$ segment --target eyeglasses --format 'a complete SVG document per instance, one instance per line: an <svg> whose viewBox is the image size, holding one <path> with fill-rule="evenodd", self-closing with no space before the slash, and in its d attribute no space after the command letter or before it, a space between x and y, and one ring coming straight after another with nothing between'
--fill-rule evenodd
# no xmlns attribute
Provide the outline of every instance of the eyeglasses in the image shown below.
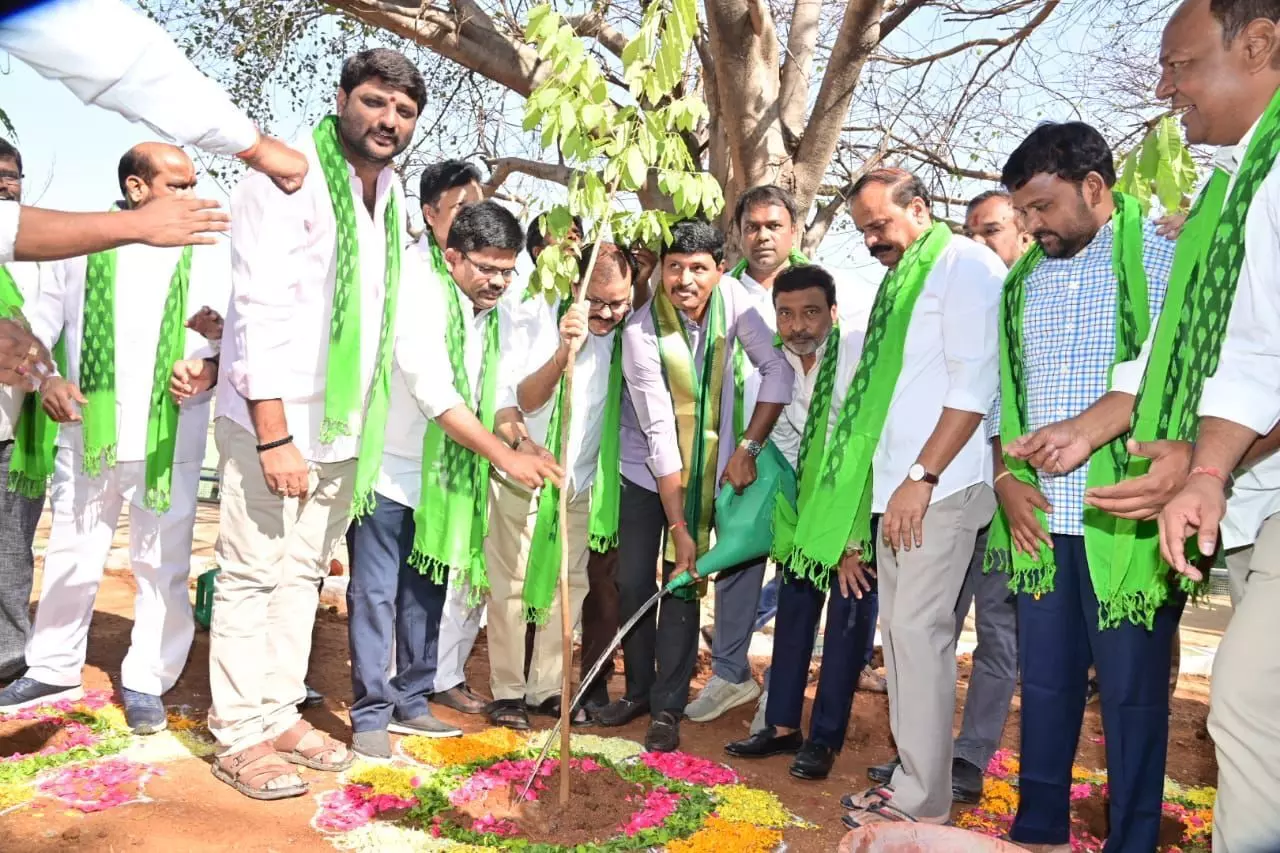
<svg viewBox="0 0 1280 853"><path fill-rule="evenodd" d="M463 251L462 255L477 271L481 276L489 280L493 280L494 278L501 277L505 283L509 283L513 280L516 272L515 268L502 268L480 263L475 260L468 254Z"/></svg>
<svg viewBox="0 0 1280 853"><path fill-rule="evenodd" d="M23 174L18 172L6 171L0 171L0 183L16 184L21 182L23 178Z"/></svg>
<svg viewBox="0 0 1280 853"><path fill-rule="evenodd" d="M620 314L627 310L631 304L631 299L624 299L612 302L598 299L593 297L587 297L587 302L591 309L598 311L602 311L607 307L612 314Z"/></svg>

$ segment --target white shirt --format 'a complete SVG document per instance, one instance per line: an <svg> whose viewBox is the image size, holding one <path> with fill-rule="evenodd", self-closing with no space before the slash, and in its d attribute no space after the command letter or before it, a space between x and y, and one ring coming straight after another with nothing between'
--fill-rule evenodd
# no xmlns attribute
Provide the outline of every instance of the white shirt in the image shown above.
<svg viewBox="0 0 1280 853"><path fill-rule="evenodd" d="M13 261L15 256L15 246L19 224L21 206L19 202L13 201L0 201L0 264L7 264Z"/></svg>
<svg viewBox="0 0 1280 853"><path fill-rule="evenodd" d="M431 267L429 245L425 235L405 252L397 312L395 359L382 464L374 487L377 494L408 507L417 507L421 490L423 442L429 419L434 419L465 402L454 386L446 343L446 301L449 287L456 291L464 314L464 362L474 404L478 407L483 381L483 360L486 332L491 312L497 311L500 363L495 410L515 405L510 378L502 369L512 360L504 357L513 338L512 321L505 305L475 313L468 297L451 279L443 282Z"/></svg>
<svg viewBox="0 0 1280 853"><path fill-rule="evenodd" d="M323 417L336 261L336 220L312 139L309 134L294 144L309 159L309 177L298 192L286 196L264 174L251 173L233 191L231 203L231 269L232 299L226 322L216 408L217 417L228 417L253 433L246 400L282 399L289 431L303 456L314 462L335 462L354 458L358 453L360 413L356 414L353 433L325 445L318 440ZM404 209L403 194L394 171L386 167L378 177L372 216L362 202L363 189L353 167L348 164L359 243L360 281L360 365L362 399L370 386L381 332L384 290L385 243L384 212L392 192L400 198L401 217Z"/></svg>
<svg viewBox="0 0 1280 853"><path fill-rule="evenodd" d="M785 425L784 429L775 428L771 438L785 457L798 472L799 451L810 409L818 375L828 350L829 340L819 346L813 366L806 375L801 359L784 346L780 350L795 372L792 401L786 405L778 421L779 426ZM865 335L863 328L846 328L842 326L830 410L826 428L829 435L834 426L860 359Z"/></svg>
<svg viewBox="0 0 1280 853"><path fill-rule="evenodd" d="M117 420L117 459L121 461L144 461L156 352L170 282L183 249L129 245L116 249L115 363ZM34 334L50 350L61 336L67 357L67 378L79 386L84 315L84 294L87 258L81 257L42 265L40 292L35 311L28 316ZM175 462L198 461L204 458L211 391L183 403L179 419ZM213 274L207 255L198 248L193 251L185 321L205 304L224 314L229 297L226 280ZM57 445L82 453L82 431L79 423L60 424ZM207 340L187 328L184 358L208 357L214 353Z"/></svg>
<svg viewBox="0 0 1280 853"><path fill-rule="evenodd" d="M873 462L873 512L883 513L892 494L903 482L941 417L943 407L987 415L998 389L998 302L1007 270L995 252L961 236L953 234L924 283L907 330L903 365ZM991 450L981 425L942 473L933 491L932 503L977 483L991 483Z"/></svg>
<svg viewBox="0 0 1280 853"><path fill-rule="evenodd" d="M40 288L40 266L34 263L7 263L5 266L14 279L16 286L24 301L23 308L24 316L32 313L37 305ZM10 441L13 437L15 428L26 394L20 389L10 386L0 385L0 441Z"/></svg>
<svg viewBox="0 0 1280 853"><path fill-rule="evenodd" d="M255 125L218 85L199 72L160 26L117 0L59 0L7 18L0 22L0 48L31 66L44 77L63 82L81 101L117 112L131 121L144 123L158 133L179 143L195 145L216 154L234 155L252 147L259 137Z"/></svg>
<svg viewBox="0 0 1280 853"><path fill-rule="evenodd" d="M588 334L575 362L566 458L567 487L571 498L590 489L596 473L608 393L608 382L617 330L603 336ZM511 360L517 363L515 372L519 380L531 375L553 357L560 340L558 315L559 301L551 305L540 294L523 303L519 311ZM556 395L554 391L544 405L533 412L522 410L531 439L540 445L547 446L549 424ZM550 446L549 450L558 456L559 446Z"/></svg>

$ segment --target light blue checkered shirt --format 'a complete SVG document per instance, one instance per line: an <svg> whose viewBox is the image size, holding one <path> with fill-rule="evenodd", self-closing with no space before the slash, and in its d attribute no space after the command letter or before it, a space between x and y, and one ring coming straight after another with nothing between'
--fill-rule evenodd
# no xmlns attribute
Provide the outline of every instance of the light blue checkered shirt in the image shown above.
<svg viewBox="0 0 1280 853"><path fill-rule="evenodd" d="M1114 229L1109 222L1083 251L1071 259L1044 258L1027 279L1023 327L1026 392L1026 428L1028 432L1079 414L1107 392L1110 370L1115 357L1115 323L1117 283L1113 270ZM1083 535L1083 499L1086 486L1087 465L1065 475L1040 475L1041 490L1055 510L1049 517L1051 533L1063 535ZM1153 329L1166 293L1175 243L1158 235L1154 223L1145 222L1143 264L1147 278L1149 307ZM998 394L986 427L989 439L998 436L1001 400Z"/></svg>

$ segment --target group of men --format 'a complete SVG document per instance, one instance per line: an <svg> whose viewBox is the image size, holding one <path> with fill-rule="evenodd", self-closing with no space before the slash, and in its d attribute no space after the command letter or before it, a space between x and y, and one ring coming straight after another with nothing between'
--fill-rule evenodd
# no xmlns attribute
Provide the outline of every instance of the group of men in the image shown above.
<svg viewBox="0 0 1280 853"><path fill-rule="evenodd" d="M257 167L231 198L231 294L202 286L193 234L226 226L191 196L195 168L176 146L140 145L120 160L121 211L89 220L16 207L21 155L0 148L5 260L54 260L35 283L19 265L0 280L5 474L2 665L27 672L0 692L0 710L75 695L95 589L121 506L131 505L131 561L139 584L133 641L120 673L126 714L139 733L164 727L163 695L183 669L192 634L187 579L194 502L211 395L223 490L210 655L215 776L256 800L305 794L294 765L334 771L390 752L390 731L446 737L459 731L431 714L428 699L517 728L560 709L559 490L566 489L571 621L589 595L601 602L603 632L634 614L665 579L694 567L710 543L718 488L748 489L769 441L797 472L798 504L775 511L771 556L779 574L775 651L757 731L726 748L740 758L792 753L795 776L825 779L840 748L879 609L896 760L870 770L874 787L842 798L849 827L885 821L947 822L954 800L973 800L1021 679L1021 796L1010 839L1031 849L1069 850L1071 769L1093 664L1105 723L1110 799L1108 851L1156 849L1170 707L1167 675L1181 609L1223 541L1236 611L1215 663L1210 722L1221 769L1214 847L1247 853L1276 847L1280 742L1272 709L1280 681L1269 641L1277 564L1264 546L1277 527L1280 310L1273 279L1280 186L1271 175L1280 144L1280 3L1246 0L1185 0L1164 30L1159 95L1181 111L1189 142L1219 146L1214 171L1175 243L1160 234L1133 198L1115 191L1114 153L1082 122L1039 126L1007 159L1000 189L974 199L962 238L934 217L926 187L900 168L868 171L851 190L848 208L871 254L888 269L871 306L793 250L800 214L779 187L748 189L734 211L747 263L724 276L725 236L707 222L678 222L656 259L603 242L583 248L582 304L548 304L511 290L519 251L540 252L547 238L483 196L475 169L453 161L427 171L419 189L427 228L417 245L405 245L405 197L390 163L409 142L426 93L420 73L395 51L366 50L344 63L333 114L291 150L265 137L221 142ZM574 722L616 726L648 714L647 748L675 750L682 718L711 719L759 694L745 661L767 563L758 558L717 578L712 681L689 702L698 638L697 599L670 596L625 638L626 691L612 702L602 681ZM352 749L299 717L320 581L343 534L351 556ZM32 533L48 479L54 519L38 608L21 660ZM980 638L961 736L953 739L957 634L974 599ZM487 602L493 702L480 701L462 670ZM824 602L827 609L822 670L807 738L799 732L807 671ZM115 310L120 268L129 279L128 311ZM650 298L640 261L656 262L659 283ZM572 398L561 379L576 358Z"/></svg>

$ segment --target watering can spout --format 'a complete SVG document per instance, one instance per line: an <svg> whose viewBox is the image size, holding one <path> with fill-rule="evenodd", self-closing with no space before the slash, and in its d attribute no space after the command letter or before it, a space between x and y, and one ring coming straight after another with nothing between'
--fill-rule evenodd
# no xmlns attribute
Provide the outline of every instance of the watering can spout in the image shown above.
<svg viewBox="0 0 1280 853"><path fill-rule="evenodd" d="M698 576L705 579L727 569L768 555L772 545L773 512L777 501L786 501L794 508L796 501L797 487L795 474L790 464L771 441L756 459L757 479L740 494L727 484L717 496L715 508L716 544L696 562ZM664 591L670 593L693 585L697 581L686 571L671 578Z"/></svg>

